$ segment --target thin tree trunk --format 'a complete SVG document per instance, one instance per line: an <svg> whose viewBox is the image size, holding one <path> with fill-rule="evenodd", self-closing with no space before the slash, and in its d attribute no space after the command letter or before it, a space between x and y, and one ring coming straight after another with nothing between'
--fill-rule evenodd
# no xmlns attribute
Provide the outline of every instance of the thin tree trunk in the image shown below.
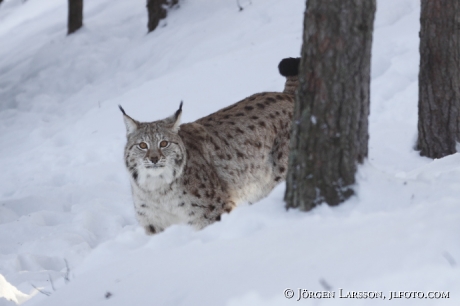
<svg viewBox="0 0 460 306"><path fill-rule="evenodd" d="M300 86L298 90L294 114L285 200L287 208L298 208L308 210L323 202L336 205L345 200L353 194L352 186L355 182L357 163L362 163L368 152L368 126L370 79L370 62L374 15L376 7L375 0L308 0L304 23L304 31L299 78Z"/></svg>
<svg viewBox="0 0 460 306"><path fill-rule="evenodd" d="M433 158L439 158L457 152L456 144L460 139L460 18L460 2L449 0L421 0L421 11L419 88L419 107L418 140L417 146L421 155Z"/></svg>
<svg viewBox="0 0 460 306"><path fill-rule="evenodd" d="M158 25L161 19L166 18L167 14L167 8L179 7L179 0L147 0L148 22L148 32L154 31Z"/></svg>
<svg viewBox="0 0 460 306"><path fill-rule="evenodd" d="M83 23L83 0L68 0L68 35L72 34L73 33L82 27Z"/></svg>
<svg viewBox="0 0 460 306"><path fill-rule="evenodd" d="M160 20L166 17L167 13L166 9L162 7L164 3L165 5L166 0L147 0L148 20L148 32L150 32L154 30L158 25Z"/></svg>

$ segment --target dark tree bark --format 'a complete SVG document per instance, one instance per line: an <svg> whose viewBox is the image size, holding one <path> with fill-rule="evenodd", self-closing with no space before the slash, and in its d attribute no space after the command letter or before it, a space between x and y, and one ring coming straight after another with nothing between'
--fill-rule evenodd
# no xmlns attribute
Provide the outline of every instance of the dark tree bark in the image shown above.
<svg viewBox="0 0 460 306"><path fill-rule="evenodd" d="M165 2L165 0L147 0L148 22L148 32L150 32L154 30L158 25L160 20L166 17L167 13L166 9L162 7Z"/></svg>
<svg viewBox="0 0 460 306"><path fill-rule="evenodd" d="M166 18L167 14L167 12L166 7L170 7L170 8L178 4L179 0L147 0L148 22L148 32L150 32L154 30L158 25L160 20Z"/></svg>
<svg viewBox="0 0 460 306"><path fill-rule="evenodd" d="M420 55L419 88L419 107L418 140L417 145L421 155L433 158L440 158L457 152L456 144L460 139L460 7L460 1L442 0L421 0L421 6Z"/></svg>
<svg viewBox="0 0 460 306"><path fill-rule="evenodd" d="M291 136L289 166L285 199L287 208L298 208L308 210L323 202L333 205L337 205L352 195L357 163L362 163L368 153L368 125L370 82L370 62L374 15L376 7L375 0L308 0L304 23L304 31L299 78L300 84L297 94Z"/></svg>
<svg viewBox="0 0 460 306"><path fill-rule="evenodd" d="M83 23L83 0L68 0L68 35L69 35L73 33L82 27Z"/></svg>

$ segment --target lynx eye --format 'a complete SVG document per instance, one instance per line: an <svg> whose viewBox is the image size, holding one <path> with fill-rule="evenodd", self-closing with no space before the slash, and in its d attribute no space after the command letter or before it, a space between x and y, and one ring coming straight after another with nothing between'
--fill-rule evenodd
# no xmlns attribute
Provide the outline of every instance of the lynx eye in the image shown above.
<svg viewBox="0 0 460 306"><path fill-rule="evenodd" d="M143 149L147 149L148 145L144 142L142 142L138 145L139 147L139 148Z"/></svg>
<svg viewBox="0 0 460 306"><path fill-rule="evenodd" d="M166 147L169 143L166 141L164 140L160 142L160 147L162 148Z"/></svg>

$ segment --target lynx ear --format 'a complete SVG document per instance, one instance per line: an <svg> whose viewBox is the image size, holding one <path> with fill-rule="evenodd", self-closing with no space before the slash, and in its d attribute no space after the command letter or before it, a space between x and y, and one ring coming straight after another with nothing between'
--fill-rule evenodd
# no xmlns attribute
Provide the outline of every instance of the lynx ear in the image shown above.
<svg viewBox="0 0 460 306"><path fill-rule="evenodd" d="M132 133L137 130L138 126L138 122L133 119L129 116L127 115L123 108L119 105L119 108L123 114L124 122L126 127L127 135L131 134Z"/></svg>
<svg viewBox="0 0 460 306"><path fill-rule="evenodd" d="M183 102L181 101L179 108L175 113L175 114L171 116L165 120L173 132L177 133L179 130L181 114L182 114L182 108Z"/></svg>

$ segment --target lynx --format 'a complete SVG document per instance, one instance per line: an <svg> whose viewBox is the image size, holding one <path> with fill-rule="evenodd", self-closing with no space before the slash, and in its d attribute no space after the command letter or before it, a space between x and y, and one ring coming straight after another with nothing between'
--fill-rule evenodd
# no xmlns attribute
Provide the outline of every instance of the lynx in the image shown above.
<svg viewBox="0 0 460 306"><path fill-rule="evenodd" d="M290 58L280 61L279 72L287 78L284 91L258 93L192 123L180 124L180 119L182 112L182 101L178 110L171 116L165 119L148 123L139 122L128 116L121 106L127 133L127 141L124 153L126 167L129 173L135 210L140 224L148 234L159 233L172 224L188 224L198 229L220 220L222 213L228 213L241 203L253 203L265 197L279 183L285 179L287 170L288 151L295 90L298 84L298 71L299 59Z"/></svg>

